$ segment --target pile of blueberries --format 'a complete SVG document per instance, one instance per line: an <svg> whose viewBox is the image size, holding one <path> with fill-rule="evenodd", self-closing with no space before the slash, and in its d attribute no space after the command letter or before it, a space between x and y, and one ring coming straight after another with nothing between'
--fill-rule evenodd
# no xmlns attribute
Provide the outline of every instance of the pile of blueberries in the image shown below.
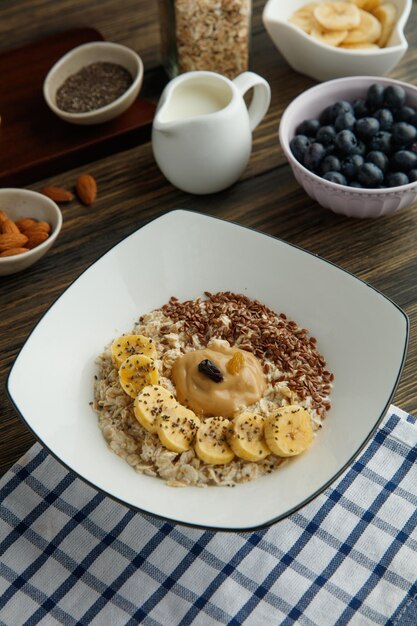
<svg viewBox="0 0 417 626"><path fill-rule="evenodd" d="M309 170L331 182L358 188L382 188L398 186L417 181L417 110L406 105L406 92L401 86L393 85L385 87L379 84L371 84L364 99L357 99L352 103L342 100L324 109L318 119L309 119L302 122L296 129L296 134L290 142L290 147L296 159Z"/></svg>

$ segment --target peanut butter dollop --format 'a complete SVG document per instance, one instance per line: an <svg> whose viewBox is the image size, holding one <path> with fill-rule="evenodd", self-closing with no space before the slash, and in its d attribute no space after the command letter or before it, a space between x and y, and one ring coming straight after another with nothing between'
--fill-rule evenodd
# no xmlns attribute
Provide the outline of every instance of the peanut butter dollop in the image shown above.
<svg viewBox="0 0 417 626"><path fill-rule="evenodd" d="M175 361L172 372L172 378L176 388L178 401L193 410L198 416L213 416L232 417L238 412L256 402L263 396L266 388L266 382L260 362L252 353L222 345L211 346L211 347L186 353ZM220 382L216 382L199 370L199 364L206 359L212 362L221 372L224 379ZM228 371L227 364L236 352L240 352L244 356L243 365L239 371L233 374Z"/></svg>

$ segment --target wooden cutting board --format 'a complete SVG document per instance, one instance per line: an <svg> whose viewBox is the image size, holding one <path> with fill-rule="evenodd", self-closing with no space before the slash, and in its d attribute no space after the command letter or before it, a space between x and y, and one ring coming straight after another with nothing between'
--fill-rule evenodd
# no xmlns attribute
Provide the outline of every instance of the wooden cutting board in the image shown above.
<svg viewBox="0 0 417 626"><path fill-rule="evenodd" d="M15 50L5 52L0 55L0 74L1 78L0 101L0 114L2 122L0 128L0 186L21 186L125 149L131 148L149 139L156 105L139 97L129 109L115 120L96 126L78 126L64 122L52 113L44 101L42 90L44 78L54 63L69 50L83 43L103 39L102 35L94 29L84 28L58 34Z"/></svg>

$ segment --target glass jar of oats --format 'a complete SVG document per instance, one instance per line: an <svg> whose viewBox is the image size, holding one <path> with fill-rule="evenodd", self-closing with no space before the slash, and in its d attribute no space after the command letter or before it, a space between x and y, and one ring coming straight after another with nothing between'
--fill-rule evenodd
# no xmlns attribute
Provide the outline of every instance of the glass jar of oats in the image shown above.
<svg viewBox="0 0 417 626"><path fill-rule="evenodd" d="M181 73L194 70L207 70L217 72L232 79L249 68L251 12L251 0L159 0L159 6L163 62L170 79Z"/></svg>

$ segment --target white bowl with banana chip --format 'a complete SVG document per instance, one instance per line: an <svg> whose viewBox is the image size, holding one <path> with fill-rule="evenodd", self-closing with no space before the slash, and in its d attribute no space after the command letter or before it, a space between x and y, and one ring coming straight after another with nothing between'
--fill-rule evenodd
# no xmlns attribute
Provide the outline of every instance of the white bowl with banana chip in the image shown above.
<svg viewBox="0 0 417 626"><path fill-rule="evenodd" d="M263 23L269 35L280 53L294 70L320 81L346 76L364 75L385 76L400 62L408 47L404 33L404 29L412 7L412 0L346 0L342 2L330 0L321 0L317 2L309 2L305 0L294 0L290 3L279 0L268 0L263 11Z"/></svg>

